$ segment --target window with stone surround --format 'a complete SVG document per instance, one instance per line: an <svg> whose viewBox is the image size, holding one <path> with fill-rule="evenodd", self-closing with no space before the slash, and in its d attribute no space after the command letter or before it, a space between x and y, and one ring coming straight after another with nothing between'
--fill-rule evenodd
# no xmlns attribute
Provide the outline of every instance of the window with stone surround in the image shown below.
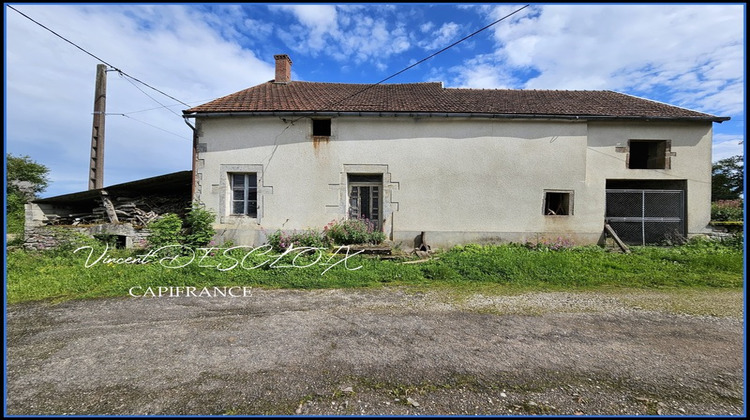
<svg viewBox="0 0 750 420"><path fill-rule="evenodd" d="M231 202L231 215L244 215L252 217L257 217L258 211L257 188L257 173L229 173L232 197Z"/></svg>
<svg viewBox="0 0 750 420"><path fill-rule="evenodd" d="M573 193L570 191L545 191L544 201L543 214L549 216L568 216L573 214Z"/></svg>

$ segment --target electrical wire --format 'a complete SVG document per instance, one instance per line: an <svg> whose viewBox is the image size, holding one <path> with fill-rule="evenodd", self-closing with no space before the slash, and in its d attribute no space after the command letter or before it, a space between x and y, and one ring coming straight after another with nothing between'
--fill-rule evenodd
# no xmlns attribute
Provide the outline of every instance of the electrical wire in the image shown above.
<svg viewBox="0 0 750 420"><path fill-rule="evenodd" d="M149 123L135 118L123 113L106 113L103 115L112 116L121 116L143 124L157 129L181 138L186 140L190 140L190 139L181 135L177 133L172 132L155 125Z"/></svg>
<svg viewBox="0 0 750 420"><path fill-rule="evenodd" d="M156 99L147 93L132 81L126 77L125 81L126 80L137 89L143 93L145 95L161 106L162 108L166 109L175 115L181 118L182 118L182 116L176 113L176 112L160 102Z"/></svg>
<svg viewBox="0 0 750 420"><path fill-rule="evenodd" d="M368 86L328 106L328 107L332 107L364 92L393 78L430 59L465 41L474 36L497 24L530 6L530 4L526 4L526 5L483 27L455 42L430 55L399 71L383 79L376 83L368 85Z"/></svg>
<svg viewBox="0 0 750 420"><path fill-rule="evenodd" d="M37 21L10 5L5 5L15 11L29 20L50 32L61 39L72 45L86 54L92 57L98 61L116 71L121 75L131 79L175 101L185 106L190 107L188 104L134 77L130 75L99 57L90 52L71 41L44 25Z"/></svg>

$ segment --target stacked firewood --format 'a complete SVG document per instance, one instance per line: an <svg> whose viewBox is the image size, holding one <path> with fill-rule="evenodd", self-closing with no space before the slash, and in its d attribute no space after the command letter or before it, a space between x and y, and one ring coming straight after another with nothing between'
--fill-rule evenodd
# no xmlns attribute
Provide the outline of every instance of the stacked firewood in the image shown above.
<svg viewBox="0 0 750 420"><path fill-rule="evenodd" d="M120 197L109 200L116 216L116 222L123 223L129 223L135 226L145 226L162 215L168 213L175 213L182 216L189 210L189 204L183 197L169 196L149 196L136 198ZM58 225L76 225L114 222L106 207L105 200L101 199L97 207L88 212L68 214L47 214L47 224Z"/></svg>

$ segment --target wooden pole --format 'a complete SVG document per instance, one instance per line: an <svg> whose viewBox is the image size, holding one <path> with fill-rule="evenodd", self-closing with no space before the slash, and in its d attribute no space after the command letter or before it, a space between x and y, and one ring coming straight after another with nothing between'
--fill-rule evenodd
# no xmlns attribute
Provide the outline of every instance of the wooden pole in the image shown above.
<svg viewBox="0 0 750 420"><path fill-rule="evenodd" d="M106 65L98 63L97 67L93 119L91 143L91 155L89 175L89 190L103 188L104 168L105 117L106 107Z"/></svg>

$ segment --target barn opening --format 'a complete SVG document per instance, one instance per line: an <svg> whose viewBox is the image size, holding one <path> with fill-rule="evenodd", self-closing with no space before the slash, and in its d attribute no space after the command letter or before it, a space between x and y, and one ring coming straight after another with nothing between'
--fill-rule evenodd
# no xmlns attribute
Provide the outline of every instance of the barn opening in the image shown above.
<svg viewBox="0 0 750 420"><path fill-rule="evenodd" d="M687 237L687 180L606 180L606 209L605 222L609 224L626 244L633 245L655 245L682 240Z"/></svg>

